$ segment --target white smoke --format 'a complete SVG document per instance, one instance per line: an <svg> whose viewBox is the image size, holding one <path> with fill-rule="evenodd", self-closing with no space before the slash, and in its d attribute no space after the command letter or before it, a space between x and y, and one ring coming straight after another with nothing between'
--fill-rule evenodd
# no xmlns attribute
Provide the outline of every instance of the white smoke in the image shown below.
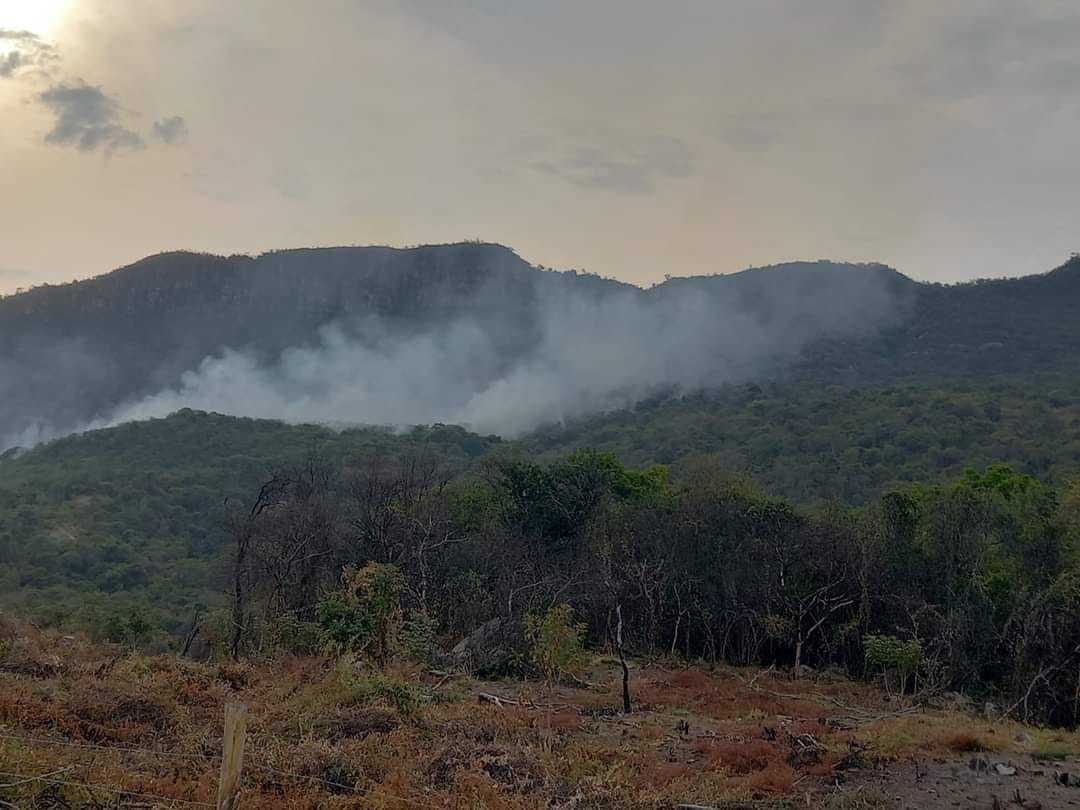
<svg viewBox="0 0 1080 810"><path fill-rule="evenodd" d="M860 331L875 327L892 315L894 301L885 284L867 283L844 287L848 295L838 295L836 288L770 289L768 306L741 307L699 285L688 284L648 293L624 290L599 297L551 296L538 302L537 334L528 351L511 359L500 354L495 337L482 322L463 318L416 334L393 334L376 320L348 324L335 322L322 327L315 346L288 349L266 363L250 352L226 348L180 376L179 384L116 408L76 430L106 427L133 420L164 417L183 408L304 423L405 426L438 422L464 425L474 431L513 437L547 424L631 406L660 388L687 391L741 381L794 357L812 339L828 333ZM29 446L67 432L37 424L6 440L4 446Z"/></svg>

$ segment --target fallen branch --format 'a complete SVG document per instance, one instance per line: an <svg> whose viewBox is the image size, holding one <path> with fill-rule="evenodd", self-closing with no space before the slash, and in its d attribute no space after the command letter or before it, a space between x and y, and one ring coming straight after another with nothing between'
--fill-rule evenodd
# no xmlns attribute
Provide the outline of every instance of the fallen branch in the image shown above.
<svg viewBox="0 0 1080 810"><path fill-rule="evenodd" d="M519 706L531 709L567 709L579 711L580 707L570 703L538 703L527 699L517 700L485 692L477 693L478 702L483 703L492 703L499 707L508 706Z"/></svg>
<svg viewBox="0 0 1080 810"><path fill-rule="evenodd" d="M450 672L446 672L441 678L432 688L433 691L438 690L442 686L449 680L453 678L458 673ZM433 675L441 674L442 673L432 672Z"/></svg>
<svg viewBox="0 0 1080 810"><path fill-rule="evenodd" d="M857 714L831 716L826 719L829 724L841 730L850 730L879 721L917 714L921 712L921 704L895 711L877 714L861 711Z"/></svg>
<svg viewBox="0 0 1080 810"><path fill-rule="evenodd" d="M848 705L836 698L817 692L800 694L780 692L753 686L755 680L769 670L765 670L745 685L753 691L765 694L778 699L812 702L836 707L844 710L845 714L831 716L826 719L827 723L841 730L849 730L883 720L916 714L922 712L922 705L918 704L891 712L877 713L867 709Z"/></svg>
<svg viewBox="0 0 1080 810"><path fill-rule="evenodd" d="M775 662L767 668L757 673L747 684L748 688L754 689L756 683L759 678L774 671L775 669Z"/></svg>
<svg viewBox="0 0 1080 810"><path fill-rule="evenodd" d="M477 693L478 702L485 703L492 703L501 708L505 705L521 705L520 701L502 697L488 693Z"/></svg>

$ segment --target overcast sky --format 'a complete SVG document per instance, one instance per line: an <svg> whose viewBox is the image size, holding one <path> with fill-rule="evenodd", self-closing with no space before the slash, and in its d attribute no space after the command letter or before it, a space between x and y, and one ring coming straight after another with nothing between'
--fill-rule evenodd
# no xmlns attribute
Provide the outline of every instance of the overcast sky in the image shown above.
<svg viewBox="0 0 1080 810"><path fill-rule="evenodd" d="M17 0L0 2L0 291L97 274L158 251L183 248L228 253L314 245L442 242L477 237L510 245L534 264L580 268L646 285L665 276L719 272L793 259L881 260L916 278L944 281L1045 271L1080 248L1080 9L1075 0L670 0Z"/></svg>

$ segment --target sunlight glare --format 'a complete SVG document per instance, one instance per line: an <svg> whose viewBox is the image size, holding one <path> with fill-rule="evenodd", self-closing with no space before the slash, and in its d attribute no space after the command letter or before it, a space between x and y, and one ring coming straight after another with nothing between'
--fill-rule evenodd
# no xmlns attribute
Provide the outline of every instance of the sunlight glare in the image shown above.
<svg viewBox="0 0 1080 810"><path fill-rule="evenodd" d="M29 31L45 40L55 34L74 0L0 0L0 30Z"/></svg>

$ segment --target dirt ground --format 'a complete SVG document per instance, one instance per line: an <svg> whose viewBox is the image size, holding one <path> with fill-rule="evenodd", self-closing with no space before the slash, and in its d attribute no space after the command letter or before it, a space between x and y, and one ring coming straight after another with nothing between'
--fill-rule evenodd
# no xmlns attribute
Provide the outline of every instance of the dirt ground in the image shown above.
<svg viewBox="0 0 1080 810"><path fill-rule="evenodd" d="M848 770L844 775L844 783L833 789L833 796L818 795L826 807L830 798L842 807L886 807L898 810L941 810L956 808L986 810L1050 810L1054 808L1080 807L1080 757L1072 756L1043 761L1032 757L991 754L972 754L965 757L957 755L890 764L876 768Z"/></svg>

